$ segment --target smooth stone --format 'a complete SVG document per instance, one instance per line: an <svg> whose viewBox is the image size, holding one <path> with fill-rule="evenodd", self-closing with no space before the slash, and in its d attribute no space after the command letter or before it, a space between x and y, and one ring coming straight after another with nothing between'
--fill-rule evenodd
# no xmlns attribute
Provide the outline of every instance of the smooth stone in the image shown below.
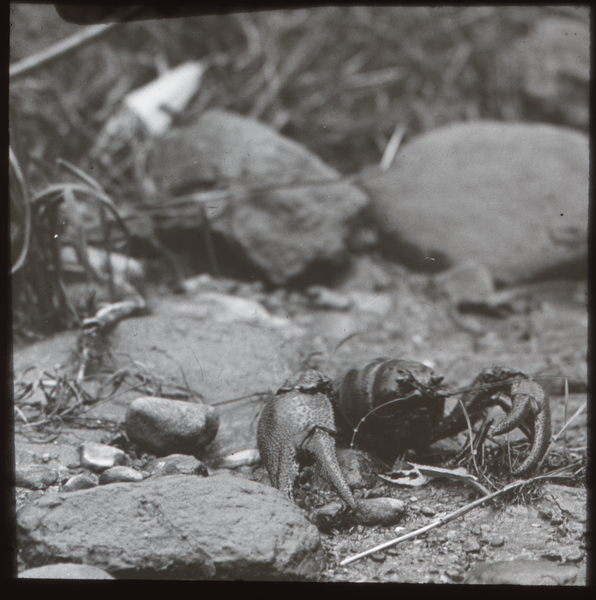
<svg viewBox="0 0 596 600"><path fill-rule="evenodd" d="M139 472L129 467L123 466L115 466L108 469L101 474L99 478L99 485L104 485L121 482L139 482L144 480L143 475Z"/></svg>
<svg viewBox="0 0 596 600"><path fill-rule="evenodd" d="M134 400L130 405L126 413L125 425L127 433L130 439L144 449L159 456L177 453L194 455L199 452L214 440L219 426L219 415L215 408L205 404L154 397L142 397Z"/></svg>
<svg viewBox="0 0 596 600"><path fill-rule="evenodd" d="M96 481L92 479L88 476L84 474L79 474L69 479L62 487L61 491L66 492L71 492L95 487L98 485Z"/></svg>
<svg viewBox="0 0 596 600"><path fill-rule="evenodd" d="M401 148L394 168L382 175L361 180L360 184L370 195L374 215L381 230L384 248L388 255L414 269L438 272L472 259L488 268L495 283L512 284L548 275L568 276L573 271L586 272L589 189L589 137L571 129L542 124L472 121L459 123L424 133Z"/></svg>
<svg viewBox="0 0 596 600"><path fill-rule="evenodd" d="M405 505L402 501L392 498L368 498L362 499L358 502L358 510L353 518L360 524L368 526L373 526L377 525L388 526L394 525L402 519L406 511Z"/></svg>
<svg viewBox="0 0 596 600"><path fill-rule="evenodd" d="M94 442L85 442L77 448L79 454L81 466L88 468L95 472L101 472L114 466L123 465L126 459L124 452L118 448Z"/></svg>

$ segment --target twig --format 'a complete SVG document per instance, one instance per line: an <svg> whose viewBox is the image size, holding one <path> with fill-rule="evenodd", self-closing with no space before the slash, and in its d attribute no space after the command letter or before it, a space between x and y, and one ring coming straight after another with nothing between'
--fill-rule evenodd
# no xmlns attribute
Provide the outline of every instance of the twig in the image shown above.
<svg viewBox="0 0 596 600"><path fill-rule="evenodd" d="M426 526L399 537L347 558L340 562L340 566L345 566L360 559L385 549L412 538L417 537L424 533L447 523L453 520L488 501L489 501L502 494L511 490L533 482L539 480L557 477L553 472L542 476L538 476L528 480L515 482L489 495L479 499L441 518Z"/></svg>
<svg viewBox="0 0 596 600"><path fill-rule="evenodd" d="M9 67L9 79L13 79L26 74L76 48L81 47L107 32L118 23L113 23L89 26L69 37L45 49L15 63Z"/></svg>
<svg viewBox="0 0 596 600"><path fill-rule="evenodd" d="M387 145L379 166L382 171L386 171L390 169L394 161L406 131L406 129L403 125L397 124Z"/></svg>

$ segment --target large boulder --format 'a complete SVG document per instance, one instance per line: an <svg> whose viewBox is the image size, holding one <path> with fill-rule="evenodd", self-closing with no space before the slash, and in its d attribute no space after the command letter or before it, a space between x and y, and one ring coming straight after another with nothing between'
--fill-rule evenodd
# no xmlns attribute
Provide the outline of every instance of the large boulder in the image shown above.
<svg viewBox="0 0 596 600"><path fill-rule="evenodd" d="M17 513L19 550L26 564L33 567L55 562L81 563L103 569L117 578L260 579L296 579L314 577L324 566L319 533L297 506L290 502L276 489L226 473L206 478L189 475L151 478L141 483L119 483L76 492L46 495L23 508Z"/></svg>
<svg viewBox="0 0 596 600"><path fill-rule="evenodd" d="M395 168L381 176L363 179L362 185L370 194L375 216L384 238L384 245L389 255L413 268L439 270L473 259L489 268L495 281L510 284L546 274L566 276L571 266L582 268L587 258L587 232L589 165L588 136L567 129L546 125L478 121L458 124L434 130L419 137L400 150Z"/></svg>
<svg viewBox="0 0 596 600"><path fill-rule="evenodd" d="M220 110L206 111L191 127L173 129L158 142L150 157L149 168L158 189L173 195L213 187L231 187L235 193L227 200L210 201L206 210L213 228L238 249L275 284L282 284L302 274L311 267L340 264L346 261L347 245L362 210L367 204L367 198L356 186L341 182L322 185L307 185L308 181L321 182L339 180L341 175L300 144L280 135L276 131L257 121ZM248 193L246 186L271 187L257 193Z"/></svg>

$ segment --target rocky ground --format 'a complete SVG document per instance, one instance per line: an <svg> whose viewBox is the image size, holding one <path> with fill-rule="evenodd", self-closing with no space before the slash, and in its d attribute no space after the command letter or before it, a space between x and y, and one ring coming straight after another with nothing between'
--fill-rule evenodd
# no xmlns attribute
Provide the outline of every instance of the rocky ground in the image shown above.
<svg viewBox="0 0 596 600"><path fill-rule="evenodd" d="M11 217L16 514L20 578L133 578L508 583L578 585L586 584L586 413L564 426L587 402L587 235L589 179L589 29L587 11L557 9L540 15L531 9L365 10L326 9L131 26L56 61L56 70L30 68L16 77L13 63L75 31L49 10L12 9L11 124ZM378 460L338 438L339 462L360 506L377 507L367 525L353 522L311 465L305 465L294 487L295 503L274 488L256 450L257 422L266 398L306 364L333 378L382 356L420 361L442 376L449 389L463 388L485 368L503 364L533 376L550 397L555 442L537 474L550 474L414 537L352 562L354 555L440 520L479 497L479 486L445 477L394 480ZM466 432L406 457L417 464L468 468L491 493L504 487L530 448L521 431L487 441L474 459L465 451ZM168 78L181 71L195 73L188 107L162 109L181 97ZM139 92L156 105L152 118L133 111ZM228 49L211 44L217 25L227 38L242 40ZM157 114L167 112L168 130L153 131ZM153 92L164 87L174 91L168 102ZM138 51L119 41L141 39ZM39 340L41 330L61 332Z"/></svg>
<svg viewBox="0 0 596 600"><path fill-rule="evenodd" d="M297 490L297 507L270 486L266 472L253 455L245 466L222 468L222 457L255 447L256 422L262 404L261 395L217 406L220 428L213 442L194 457L179 455L159 460L125 441L127 410L134 398L155 394L130 387L128 378L113 398L84 405L86 421L62 419L62 429L27 428L17 415L15 440L20 571L57 563L76 563L100 568L114 577L286 579L314 578L329 581L461 582L465 577L475 581L551 582L580 584L585 581L586 490L570 478L534 484L522 495L479 508L424 535L341 568L340 560L427 524L477 498L475 489L447 479L435 479L423 487L401 488L364 473L348 475L357 495L394 497L406 503L402 519L390 526L347 525L320 532L307 518L311 490L319 485L306 471ZM111 334L104 369L144 374L145 382L161 380L162 396L176 384L199 392L209 404L276 389L310 355L317 354L321 369L333 377L346 367L382 355L423 361L445 375L448 386L465 386L483 367L504 363L538 376L550 395L555 433L586 399L586 329L585 290L581 282L556 282L517 287L518 309L506 317L454 313L448 301L432 299L429 276L414 276L388 263L365 259L340 288L333 291L319 288L309 295L283 292L267 294L254 285L240 284L230 295L230 282L203 277L187 283L194 292L179 296L153 294L149 297L150 315L122 320ZM72 374L77 332L67 332L37 343L14 348L15 390L48 377ZM551 470L564 460L586 457L586 423L584 414L568 428L564 447L560 440L541 470ZM444 462L465 439L463 433L457 440L438 444L434 454L416 457L416 462ZM44 399L39 385L28 398L29 405L18 404L26 416ZM99 373L81 384L91 392L110 375ZM506 481L506 468L489 476L494 485ZM332 491L319 490L318 503L334 499ZM91 442L107 443L113 452L103 455ZM567 407L562 395L565 375L568 379ZM496 563L482 574L475 568ZM166 446L161 456L179 452ZM532 561L524 572L522 561Z"/></svg>

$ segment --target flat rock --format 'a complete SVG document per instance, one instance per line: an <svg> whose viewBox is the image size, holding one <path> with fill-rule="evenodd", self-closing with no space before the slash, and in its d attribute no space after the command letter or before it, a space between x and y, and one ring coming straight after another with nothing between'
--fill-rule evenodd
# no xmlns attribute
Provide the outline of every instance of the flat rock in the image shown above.
<svg viewBox="0 0 596 600"><path fill-rule="evenodd" d="M356 225L357 217L368 202L366 196L355 186L339 182L327 185L292 187L264 191L257 194L241 193L225 204L223 200L209 203L209 215L211 226L243 251L252 263L261 269L274 284L283 284L317 263L325 262L331 265L346 262L349 238ZM209 110L202 114L194 125L172 130L161 139L153 151L149 165L158 188L175 193L217 184L221 186L242 185L261 186L284 185L309 181L336 180L340 175L302 145L280 135L276 131L257 121L220 110Z"/></svg>
<svg viewBox="0 0 596 600"><path fill-rule="evenodd" d="M105 471L99 476L99 485L106 485L121 482L139 482L143 480L143 476L140 472L125 466L115 466Z"/></svg>
<svg viewBox="0 0 596 600"><path fill-rule="evenodd" d="M88 468L93 471L99 473L109 468L124 464L126 457L123 451L118 448L94 442L85 442L77 448L80 458L81 466Z"/></svg>
<svg viewBox="0 0 596 600"><path fill-rule="evenodd" d="M98 579L115 579L111 575L102 569L88 565L71 563L57 563L59 564L48 565L26 570L19 573L18 577L28 579L89 579L93 580Z"/></svg>
<svg viewBox="0 0 596 600"><path fill-rule="evenodd" d="M548 274L566 275L572 268L584 271L587 254L588 181L589 165L588 136L571 130L547 125L475 121L437 129L422 135L400 149L395 168L383 175L361 181L361 185L370 194L374 213L383 235L385 250L395 259L415 269L440 271L472 258L488 268L496 282L510 284Z"/></svg>
<svg viewBox="0 0 596 600"><path fill-rule="evenodd" d="M467 584L481 584L502 585L506 584L519 585L568 585L574 582L579 572L577 567L569 565L561 565L548 561L515 560L490 563L477 564L469 571L464 581Z"/></svg>
<svg viewBox="0 0 596 600"><path fill-rule="evenodd" d="M142 397L134 400L127 410L125 422L126 431L130 439L136 443L143 449L159 456L177 453L194 455L211 443L217 434L219 423L219 415L213 407L205 404L154 397Z"/></svg>
<svg viewBox="0 0 596 600"><path fill-rule="evenodd" d="M140 483L121 483L65 494L54 494L51 503L39 498L17 512L19 550L26 564L32 568L53 561L76 562L99 567L118 578L203 578L264 580L273 579L300 579L314 577L324 567L318 529L308 522L298 507L286 500L278 490L226 473L207 478L181 475L148 479Z"/></svg>

